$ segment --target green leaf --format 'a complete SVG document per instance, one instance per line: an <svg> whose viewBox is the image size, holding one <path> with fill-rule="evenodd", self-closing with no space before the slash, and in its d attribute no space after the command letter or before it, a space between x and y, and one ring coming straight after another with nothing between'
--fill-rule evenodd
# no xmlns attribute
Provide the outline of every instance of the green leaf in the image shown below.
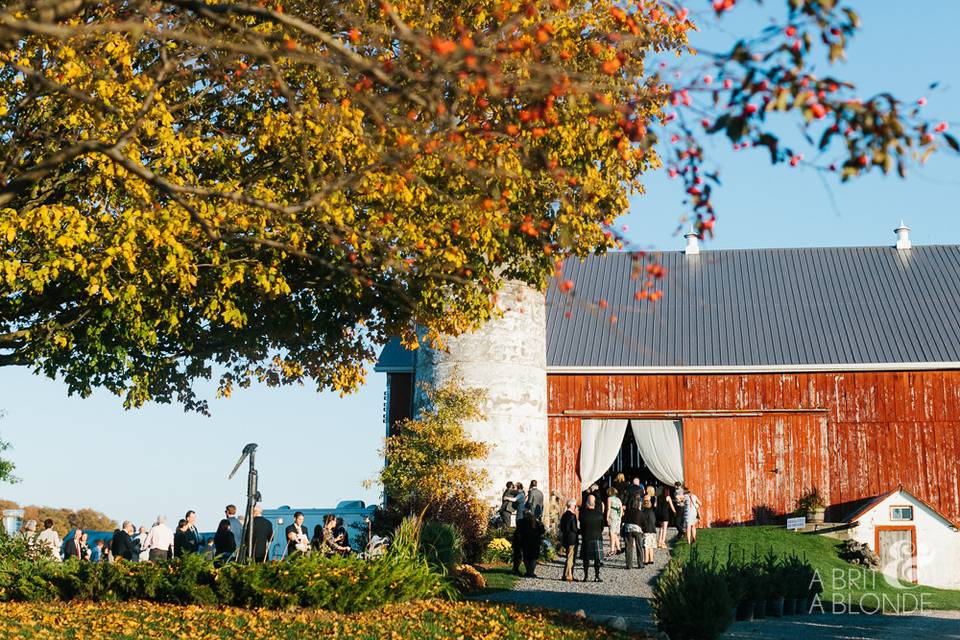
<svg viewBox="0 0 960 640"><path fill-rule="evenodd" d="M960 152L960 144L955 137L950 134L944 133L943 136L946 141L951 148L955 151Z"/></svg>
<svg viewBox="0 0 960 640"><path fill-rule="evenodd" d="M730 119L730 114L724 113L715 120L714 124L706 132L711 134L726 128L728 123Z"/></svg>

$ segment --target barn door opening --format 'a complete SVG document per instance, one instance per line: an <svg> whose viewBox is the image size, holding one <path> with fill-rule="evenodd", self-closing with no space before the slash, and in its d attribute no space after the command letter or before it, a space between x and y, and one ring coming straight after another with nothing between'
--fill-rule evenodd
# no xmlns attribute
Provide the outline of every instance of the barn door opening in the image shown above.
<svg viewBox="0 0 960 640"><path fill-rule="evenodd" d="M671 485L675 482L683 480L683 451L680 421L664 420L586 420L582 422L580 468L581 488L585 489L595 482L603 488L615 485L618 476L622 473L628 483L636 477L645 485Z"/></svg>

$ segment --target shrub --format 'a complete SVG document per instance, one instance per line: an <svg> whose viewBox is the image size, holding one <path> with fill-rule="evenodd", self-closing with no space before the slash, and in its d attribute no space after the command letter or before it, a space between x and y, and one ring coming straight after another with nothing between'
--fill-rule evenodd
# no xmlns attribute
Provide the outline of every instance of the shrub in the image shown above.
<svg viewBox="0 0 960 640"><path fill-rule="evenodd" d="M463 550L467 560L476 561L481 557L488 521L487 507L476 495L476 488L485 482L486 474L478 463L487 455L489 445L471 439L464 427L465 422L481 418L482 390L462 388L458 379L454 377L438 387L424 386L425 402L415 420L408 420L398 426L395 433L387 438L383 454L391 462L380 472L379 481L387 498L387 508L377 513L374 520L374 529L379 533L391 532L405 516L420 515L425 519L448 524L456 528L461 537Z"/></svg>
<svg viewBox="0 0 960 640"><path fill-rule="evenodd" d="M297 606L326 609L342 613L351 613L380 607L385 604L437 597L450 598L455 593L440 572L432 569L420 554L389 553L377 560L338 557L302 556L285 562L250 565L228 564L219 569L201 555L191 555L170 562L154 563L91 563L72 560L63 563L22 561L0 563L0 601L18 601L92 600L97 601L145 600L163 603L236 606L279 609Z"/></svg>
<svg viewBox="0 0 960 640"><path fill-rule="evenodd" d="M470 565L458 565L453 574L454 583L460 593L469 594L479 592L486 588L486 580L482 574Z"/></svg>
<svg viewBox="0 0 960 640"><path fill-rule="evenodd" d="M420 551L431 566L442 571L446 575L452 575L457 567L464 560L463 545L462 540L456 528L449 524L438 522L425 522L421 528L419 544Z"/></svg>
<svg viewBox="0 0 960 640"><path fill-rule="evenodd" d="M494 538L489 544L483 555L484 562L510 562L512 558L512 544L507 538Z"/></svg>
<svg viewBox="0 0 960 640"><path fill-rule="evenodd" d="M732 621L731 609L736 603L731 599L727 586L727 579L715 563L703 563L695 555L685 562L674 560L669 563L654 586L653 613L658 626L673 640L709 640L719 637Z"/></svg>
<svg viewBox="0 0 960 640"><path fill-rule="evenodd" d="M787 581L789 577L784 569L783 564L778 556L771 548L764 557L762 562L761 569L763 574L767 598L778 598L786 596Z"/></svg>
<svg viewBox="0 0 960 640"><path fill-rule="evenodd" d="M540 559L545 562L553 562L557 557L557 553L556 548L550 540L544 538L541 543L541 554Z"/></svg>

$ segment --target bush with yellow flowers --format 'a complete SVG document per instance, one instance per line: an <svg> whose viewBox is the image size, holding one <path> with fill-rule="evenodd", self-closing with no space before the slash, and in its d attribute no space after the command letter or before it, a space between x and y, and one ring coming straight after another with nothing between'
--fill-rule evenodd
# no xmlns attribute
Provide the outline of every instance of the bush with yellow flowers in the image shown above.
<svg viewBox="0 0 960 640"><path fill-rule="evenodd" d="M170 562L94 563L71 560L64 562L22 560L0 564L0 601L120 601L137 600L190 605L221 605L271 609L306 607L348 613L369 610L388 604L433 598L452 598L456 590L440 571L436 571L418 554L388 552L383 558L367 560L355 558L310 556L291 559L286 562L244 565L231 563L219 568L199 555L188 555Z"/></svg>
<svg viewBox="0 0 960 640"><path fill-rule="evenodd" d="M510 541L505 538L499 537L491 540L484 554L484 560L488 562L509 562L512 557L512 545Z"/></svg>

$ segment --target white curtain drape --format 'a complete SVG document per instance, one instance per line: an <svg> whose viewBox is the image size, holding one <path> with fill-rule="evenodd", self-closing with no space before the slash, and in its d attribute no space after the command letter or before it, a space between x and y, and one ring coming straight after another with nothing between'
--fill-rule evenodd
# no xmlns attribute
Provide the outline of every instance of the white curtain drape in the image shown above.
<svg viewBox="0 0 960 640"><path fill-rule="evenodd" d="M582 491L586 489L606 472L616 459L621 449L628 422L627 420L581 420L580 474Z"/></svg>
<svg viewBox="0 0 960 640"><path fill-rule="evenodd" d="M666 420L631 420L631 427L641 455L645 464L660 481L668 485L683 481L682 429L680 421Z"/></svg>

